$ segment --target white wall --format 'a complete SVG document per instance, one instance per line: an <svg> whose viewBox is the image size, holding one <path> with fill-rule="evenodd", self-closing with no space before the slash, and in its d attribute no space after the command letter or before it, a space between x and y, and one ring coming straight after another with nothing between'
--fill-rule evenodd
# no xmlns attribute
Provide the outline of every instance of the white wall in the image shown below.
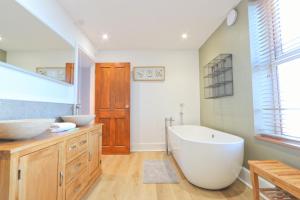
<svg viewBox="0 0 300 200"><path fill-rule="evenodd" d="M20 66L21 68L29 70L35 72L37 67L65 67L67 62L68 63L74 63L75 61L75 51L73 50L42 50L38 51L7 51L7 63L12 64L16 66Z"/></svg>
<svg viewBox="0 0 300 200"><path fill-rule="evenodd" d="M90 65L91 66L81 68L79 76L81 81L79 81L78 87L79 93L78 91L79 97L78 95L79 99L78 101L81 105L80 112L78 113L83 114L89 114L94 113L94 110L91 110L91 97L93 96L91 93L91 70L92 66Z"/></svg>
<svg viewBox="0 0 300 200"><path fill-rule="evenodd" d="M138 66L166 66L166 80L163 82L136 82L132 80L131 85L131 145L132 151L141 150L164 150L164 118L172 116L177 121L174 123L179 123L179 115L180 109L179 104L184 102L184 120L186 124L200 124L199 85L199 73L198 52L196 51L106 51L98 52L96 59L97 62L131 62L131 67Z"/></svg>
<svg viewBox="0 0 300 200"><path fill-rule="evenodd" d="M69 86L37 77L31 75L11 68L7 68L6 64L0 63L0 99L6 99L23 100L38 101L62 103L75 103L76 91L76 82L74 86ZM79 46L92 58L94 58L94 50L93 46L85 36L74 24L65 12L55 0L15 0L19 3L47 25L75 47Z"/></svg>

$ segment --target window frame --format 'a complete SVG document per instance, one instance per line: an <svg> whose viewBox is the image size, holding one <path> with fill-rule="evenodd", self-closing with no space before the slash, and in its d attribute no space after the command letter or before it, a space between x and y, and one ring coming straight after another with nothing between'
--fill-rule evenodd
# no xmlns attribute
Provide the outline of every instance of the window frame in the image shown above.
<svg viewBox="0 0 300 200"><path fill-rule="evenodd" d="M281 95L279 83L279 71L278 69L279 65L297 59L297 58L290 59L286 60L281 60L282 56L285 56L300 51L300 49L292 49L285 52L283 48L284 47L282 35L280 34L281 30L281 25L280 22L278 26L272 26L272 30L273 44L271 42L270 44L277 48L270 54L272 63L269 67L270 68L268 72L271 77L272 85L272 90L273 108L273 121L274 127L272 133L261 133L263 132L261 127L265 127L264 122L256 122L256 120L260 120L261 116L256 118L256 107L254 102L254 111L255 131L255 138L259 140L267 141L278 144L282 144L294 148L300 149L300 136L296 137L285 134L283 128L282 109ZM252 33L251 26L252 22L251 21L251 15L257 12L252 10L257 8L255 8L255 1L249 1L249 14L250 34L250 38L251 54L254 54L258 47L254 47L258 43L253 41L252 35L258 33ZM269 18L270 22L274 24L276 20L274 20L276 13L272 13L271 18ZM252 63L255 63L254 59L256 59L255 56L251 56ZM253 95L256 95L257 91L256 93L253 85ZM253 97L255 102L255 98L260 98L258 97ZM279 119L280 123L276 122ZM271 28L265 27L269 30ZM262 123L263 125L259 127ZM255 82L255 79L252 80ZM279 116L278 119L276 116ZM256 21L254 24L256 25ZM280 126L277 125L280 124Z"/></svg>

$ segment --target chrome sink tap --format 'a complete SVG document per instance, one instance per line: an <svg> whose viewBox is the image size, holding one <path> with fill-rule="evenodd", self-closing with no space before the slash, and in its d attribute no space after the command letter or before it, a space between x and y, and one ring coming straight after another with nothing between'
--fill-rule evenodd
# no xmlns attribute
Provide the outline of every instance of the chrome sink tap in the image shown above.
<svg viewBox="0 0 300 200"><path fill-rule="evenodd" d="M74 107L74 111L73 112L75 115L79 115L79 111L81 108L81 104L75 104Z"/></svg>

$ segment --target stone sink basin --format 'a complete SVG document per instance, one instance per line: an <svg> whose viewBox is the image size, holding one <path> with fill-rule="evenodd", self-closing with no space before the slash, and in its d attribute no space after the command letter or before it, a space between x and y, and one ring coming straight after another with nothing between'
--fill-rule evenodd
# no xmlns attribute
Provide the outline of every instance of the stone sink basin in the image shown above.
<svg viewBox="0 0 300 200"><path fill-rule="evenodd" d="M87 125L95 119L95 115L72 115L68 116L64 116L60 117L62 118L64 122L68 122L75 123L78 127Z"/></svg>
<svg viewBox="0 0 300 200"><path fill-rule="evenodd" d="M0 139L9 140L13 140L28 139L36 136L46 132L50 127L50 125L56 120L54 119L25 119L23 120L1 120L0 123Z"/></svg>

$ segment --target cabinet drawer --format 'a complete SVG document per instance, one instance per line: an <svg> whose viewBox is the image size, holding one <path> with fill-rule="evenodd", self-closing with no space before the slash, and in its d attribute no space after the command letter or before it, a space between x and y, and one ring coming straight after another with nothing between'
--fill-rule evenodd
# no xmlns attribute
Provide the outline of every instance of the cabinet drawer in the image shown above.
<svg viewBox="0 0 300 200"><path fill-rule="evenodd" d="M101 136L102 130L103 129L93 129L95 130L91 130L90 132L97 133L99 133Z"/></svg>
<svg viewBox="0 0 300 200"><path fill-rule="evenodd" d="M78 196L83 189L84 189L88 182L88 174L87 170L83 171L79 176L79 177L75 179L68 184L66 188L66 200L73 200L78 198Z"/></svg>
<svg viewBox="0 0 300 200"><path fill-rule="evenodd" d="M75 159L68 164L67 163L66 170L66 183L68 183L78 175L82 170L87 169L87 164L88 160L87 153L86 151L80 155L77 159Z"/></svg>
<svg viewBox="0 0 300 200"><path fill-rule="evenodd" d="M78 154L80 154L82 152L87 150L88 146L88 141L87 134L85 134L79 137L78 146Z"/></svg>
<svg viewBox="0 0 300 200"><path fill-rule="evenodd" d="M67 153L66 154L67 162L71 161L74 158L81 154L82 152L87 150L87 134L86 134L73 138L67 141L67 150L66 148Z"/></svg>

